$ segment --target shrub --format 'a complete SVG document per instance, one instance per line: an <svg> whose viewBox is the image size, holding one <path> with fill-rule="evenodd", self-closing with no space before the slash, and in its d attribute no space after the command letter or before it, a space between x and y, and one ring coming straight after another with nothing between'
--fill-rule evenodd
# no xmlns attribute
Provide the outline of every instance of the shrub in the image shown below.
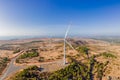
<svg viewBox="0 0 120 80"><path fill-rule="evenodd" d="M13 54L20 52L20 49L18 49L14 51Z"/></svg>
<svg viewBox="0 0 120 80"><path fill-rule="evenodd" d="M16 59L15 62L18 63L19 63L19 59Z"/></svg>
<svg viewBox="0 0 120 80"><path fill-rule="evenodd" d="M76 49L81 53L85 53L84 54L88 55L88 53L89 49L85 46L80 46Z"/></svg>
<svg viewBox="0 0 120 80"><path fill-rule="evenodd" d="M3 60L5 62L9 61L9 58L8 57L4 57Z"/></svg>
<svg viewBox="0 0 120 80"><path fill-rule="evenodd" d="M39 60L37 61L42 62L44 61L44 57L39 57Z"/></svg>
<svg viewBox="0 0 120 80"><path fill-rule="evenodd" d="M101 54L103 55L102 56L106 58L118 58L116 56L110 53L105 52Z"/></svg>
<svg viewBox="0 0 120 80"><path fill-rule="evenodd" d="M36 77L38 76L35 71L39 68L36 66L31 66L18 73L16 75L12 80L38 80L40 79Z"/></svg>
<svg viewBox="0 0 120 80"><path fill-rule="evenodd" d="M10 59L6 57L2 58L0 58L0 75L6 67L8 62L9 62Z"/></svg>
<svg viewBox="0 0 120 80"><path fill-rule="evenodd" d="M100 80L102 80L102 76L104 75L104 71L106 68L107 63L103 63L97 62L94 58L93 56L89 61L91 61L87 64L75 62L74 61L69 65L63 69L63 68L57 71L50 73L46 73L42 72L44 73L39 72L39 68L36 66L31 66L25 69L14 76L14 79L11 80L35 80L33 79L38 80L71 80L69 79L74 80L95 80L92 78L96 77L94 76L95 74L98 76L95 76ZM96 65L98 67L93 67Z"/></svg>
<svg viewBox="0 0 120 80"><path fill-rule="evenodd" d="M75 49L80 53L84 55L82 55L84 58L86 56L89 58L89 48L87 48L86 46L80 46ZM85 55L85 56L84 56Z"/></svg>
<svg viewBox="0 0 120 80"><path fill-rule="evenodd" d="M26 58L30 58L39 56L39 53L37 52L32 52L28 53L25 53L23 54L18 58L22 59Z"/></svg>

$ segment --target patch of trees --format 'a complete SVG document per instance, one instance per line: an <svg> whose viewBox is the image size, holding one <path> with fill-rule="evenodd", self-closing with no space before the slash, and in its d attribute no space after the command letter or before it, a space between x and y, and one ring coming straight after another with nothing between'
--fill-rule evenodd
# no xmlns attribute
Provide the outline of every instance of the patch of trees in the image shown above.
<svg viewBox="0 0 120 80"><path fill-rule="evenodd" d="M6 67L8 62L11 61L6 57L2 58L0 58L0 76L1 74Z"/></svg>
<svg viewBox="0 0 120 80"><path fill-rule="evenodd" d="M35 57L39 56L39 53L35 52L31 52L29 53L25 53L23 54L18 58L22 59Z"/></svg>
<svg viewBox="0 0 120 80"><path fill-rule="evenodd" d="M85 46L80 46L75 49L80 53L80 54L77 54L80 55L81 54L83 56L84 58L87 54L87 58L89 58L89 48L88 48Z"/></svg>
<svg viewBox="0 0 120 80"><path fill-rule="evenodd" d="M17 53L20 52L20 49L17 49L12 53L15 54Z"/></svg>
<svg viewBox="0 0 120 80"><path fill-rule="evenodd" d="M44 80L42 79L46 80L48 78L46 76L50 75L50 73L45 73L47 72L40 73L39 68L36 66L31 66L25 69L20 72L19 72L14 76L11 78L9 79L12 80Z"/></svg>
<svg viewBox="0 0 120 80"><path fill-rule="evenodd" d="M16 63L19 63L20 61L20 59L31 58L40 56L39 55L39 54L36 49L31 49L33 50L28 51L25 53L24 53L21 55L16 59Z"/></svg>
<svg viewBox="0 0 120 80"><path fill-rule="evenodd" d="M91 57L89 61L87 62L89 63L74 62L70 64L70 65L63 69L57 71L53 73L49 76L48 80L70 80L68 79L73 80L92 80L97 79L102 80L102 78L104 75L104 73L106 69L108 62L102 63L99 62L94 59L94 57Z"/></svg>
<svg viewBox="0 0 120 80"><path fill-rule="evenodd" d="M28 51L25 51L27 52L23 54L18 58L22 59L26 58L30 58L39 56L39 54L37 50L38 49L32 49Z"/></svg>
<svg viewBox="0 0 120 80"><path fill-rule="evenodd" d="M118 58L116 56L111 53L107 52L105 52L101 54L103 57L108 58Z"/></svg>
<svg viewBox="0 0 120 80"><path fill-rule="evenodd" d="M35 68L32 67L25 69L14 77L15 78L11 80L102 80L102 79L105 75L106 70L108 66L107 66L109 62L110 61L102 62L97 61L96 57L98 57L94 55L92 56L91 56L87 58L84 59L84 61L78 61L75 59L71 57L71 62L68 66L57 71L51 73L47 72L42 73L42 72L39 71L39 68L34 66ZM77 50L81 53L86 56L89 56L89 49L86 47L81 46L83 47L78 47ZM107 56L111 57L111 54L107 54ZM103 54L106 55L106 53Z"/></svg>
<svg viewBox="0 0 120 80"><path fill-rule="evenodd" d="M14 78L11 80L38 80L36 79L38 75L37 76L37 71L38 67L36 66L32 66L28 67L27 69L25 69L22 71L16 74Z"/></svg>
<svg viewBox="0 0 120 80"><path fill-rule="evenodd" d="M102 80L102 77L106 75L104 74L106 70L108 62L108 61L104 63L98 62L97 59L96 61L94 56L93 56L88 59L90 60L87 60L87 63L78 62L74 60L71 64L64 68L59 70L52 73L44 72L45 73L40 73L39 68L35 66L29 67L26 69L25 69L17 74L12 80L94 80L99 79L97 80Z"/></svg>

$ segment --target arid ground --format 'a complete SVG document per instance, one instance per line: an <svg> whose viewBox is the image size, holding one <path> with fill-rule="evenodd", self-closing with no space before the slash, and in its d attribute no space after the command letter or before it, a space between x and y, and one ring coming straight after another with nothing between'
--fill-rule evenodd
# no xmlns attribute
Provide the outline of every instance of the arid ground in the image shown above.
<svg viewBox="0 0 120 80"><path fill-rule="evenodd" d="M35 57L29 57L22 59L19 58L19 62L15 63L17 62L15 60L14 65L21 66L35 65L40 66L42 64L43 64L56 61L62 61L63 59L63 48L64 44L63 43L63 39L61 38L36 38L32 39L16 40L0 41L0 58L7 57L11 60L13 58L19 53L15 52L17 53L14 52L19 49L20 51L24 51L19 55L22 55L32 50L33 49L37 49L37 51L39 55ZM105 73L105 76L120 77L120 58L119 60L120 54L120 45L112 44L106 41L97 40L85 38L71 38L66 40L75 48L79 46L86 46L90 49L89 53L91 54L89 55L97 55L106 52L108 52L115 55L117 57L115 58L108 58L100 57L96 59L102 62L103 62L108 60L109 62L107 69ZM66 46L66 54L67 56L76 57L78 53L76 50L77 49L72 49L67 43ZM52 68L48 71L55 71L56 69L51 67L55 67L58 65L51 64L51 66L50 65L47 67ZM78 56L77 58L79 59Z"/></svg>

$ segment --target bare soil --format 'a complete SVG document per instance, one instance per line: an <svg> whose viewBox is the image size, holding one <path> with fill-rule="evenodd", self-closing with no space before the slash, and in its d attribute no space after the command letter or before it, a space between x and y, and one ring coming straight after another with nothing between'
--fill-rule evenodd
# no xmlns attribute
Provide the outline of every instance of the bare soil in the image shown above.
<svg viewBox="0 0 120 80"><path fill-rule="evenodd" d="M34 58L30 58L24 59L24 63L21 64L17 63L14 64L18 65L39 65L45 63L63 59L63 39L59 38L51 38L53 39L45 38L37 38L35 39L16 40L6 42L4 41L0 42L2 43L3 46L3 43L2 42L7 43L11 44L12 47L18 48L18 47L22 50L26 51L33 48L37 48L39 53L39 56ZM111 44L108 42L98 40L90 39L77 38L73 39L68 39L68 42L73 45L76 46L84 45L90 48L90 53L91 55L96 54L94 55L99 54L105 52L110 52L117 56L117 58L115 59L105 59L102 57L98 58L98 60L102 61L106 61L108 60L110 62L108 66L108 68L106 72L106 76L120 77L120 58L119 60L120 54L120 45ZM14 49L13 51L11 50L0 50L0 56L2 57L6 57L6 56L10 58L14 57L17 54L13 54ZM67 45L66 50L66 54L70 56L76 56L77 53L78 55L78 53ZM44 62L38 62L39 58L40 57L44 57ZM51 69L53 69L52 67ZM9 46L10 48L10 45Z"/></svg>

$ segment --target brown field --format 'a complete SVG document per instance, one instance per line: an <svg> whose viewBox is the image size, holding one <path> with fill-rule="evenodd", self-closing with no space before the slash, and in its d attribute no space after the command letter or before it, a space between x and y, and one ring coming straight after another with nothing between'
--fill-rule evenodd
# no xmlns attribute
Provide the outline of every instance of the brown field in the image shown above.
<svg viewBox="0 0 120 80"><path fill-rule="evenodd" d="M1 44L2 42L1 47L2 47L2 44L4 48L8 50L1 49L3 50L0 49L0 56L3 57L7 57L11 58L15 56L17 54L13 54L13 51L18 48L19 48L25 52L28 50L35 48L37 48L39 53L39 56L37 57L32 58L28 58L24 59L24 62L20 64L18 63L15 65L20 65L24 64L29 65L39 64L49 62L63 59L63 39L59 38L51 38L53 39L45 38L38 38L34 39L30 39L20 40L16 40L5 42L4 40L4 44L2 43L3 41L0 41ZM98 40L88 39L78 38L74 38L76 39L68 39L68 42L74 46L77 46L84 45L88 47L89 47L90 51L91 56L92 55L95 54L99 54L105 52L110 52L117 56L117 58L115 59L105 59L102 57L98 58L99 61L104 61L109 60L110 62L108 66L108 69L106 73L107 76L119 77L120 75L120 62L119 64L120 60L119 58L120 56L120 45L112 45L108 42ZM77 54L79 53L77 52L71 48L67 45L66 48L66 53L67 55L75 57L76 53ZM44 57L44 62L39 62L39 57ZM12 46L12 50L11 48Z"/></svg>

